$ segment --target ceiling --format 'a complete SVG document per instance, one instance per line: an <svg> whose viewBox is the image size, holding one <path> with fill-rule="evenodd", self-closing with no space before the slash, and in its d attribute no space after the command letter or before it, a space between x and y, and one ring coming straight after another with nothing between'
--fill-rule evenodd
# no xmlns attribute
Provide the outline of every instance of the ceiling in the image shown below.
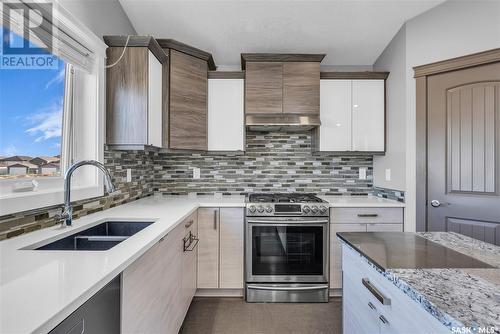
<svg viewBox="0 0 500 334"><path fill-rule="evenodd" d="M326 53L327 57L323 60L322 65L343 66L372 65L405 21L443 2L443 0L335 0L325 1L311 0L307 1L279 0L272 1L254 0L228 0L224 1L208 0L119 0L138 34L143 35L152 35L159 38L171 38L212 53L217 65L240 66L240 53L263 52L288 53Z"/></svg>

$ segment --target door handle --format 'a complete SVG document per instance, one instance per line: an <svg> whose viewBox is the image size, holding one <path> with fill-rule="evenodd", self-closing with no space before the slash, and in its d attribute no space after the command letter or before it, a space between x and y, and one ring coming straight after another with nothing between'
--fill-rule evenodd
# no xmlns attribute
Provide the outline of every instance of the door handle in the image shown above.
<svg viewBox="0 0 500 334"><path fill-rule="evenodd" d="M440 201L436 200L431 200L431 206L437 208L435 207L439 207L441 205Z"/></svg>

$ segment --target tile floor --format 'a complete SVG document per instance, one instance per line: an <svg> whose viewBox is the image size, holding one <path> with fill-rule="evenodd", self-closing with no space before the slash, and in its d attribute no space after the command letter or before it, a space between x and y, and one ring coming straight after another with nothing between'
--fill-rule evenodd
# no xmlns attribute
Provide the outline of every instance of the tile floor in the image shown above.
<svg viewBox="0 0 500 334"><path fill-rule="evenodd" d="M332 298L329 303L307 304L269 304L245 303L243 299L237 298L194 298L180 332L182 334L209 334L213 333L222 334L248 334L252 333L265 334L269 333L278 334L315 334L326 333L341 334L342 303L340 298Z"/></svg>

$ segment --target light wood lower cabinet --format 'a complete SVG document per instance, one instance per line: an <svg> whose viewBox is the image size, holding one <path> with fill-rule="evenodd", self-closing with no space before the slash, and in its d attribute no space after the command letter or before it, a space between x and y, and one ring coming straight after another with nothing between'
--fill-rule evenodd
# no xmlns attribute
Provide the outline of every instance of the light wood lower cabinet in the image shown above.
<svg viewBox="0 0 500 334"><path fill-rule="evenodd" d="M242 208L200 208L198 211L199 234L198 263L198 282L197 287L203 289L243 289L243 256L244 228L244 212Z"/></svg>
<svg viewBox="0 0 500 334"><path fill-rule="evenodd" d="M198 235L198 213L196 211L188 217L181 225L184 229L182 247L183 252L182 257L182 273L181 290L182 288L181 297L182 307L186 313L189 308L190 304L196 292L197 282L197 242L195 239ZM190 234L194 237L189 242ZM184 319L185 315L182 317Z"/></svg>
<svg viewBox="0 0 500 334"><path fill-rule="evenodd" d="M197 214L195 213L170 232L155 245L122 272L122 333L178 333L195 292L196 284L196 249L188 254L184 250L183 239L188 231L187 225L190 220L195 222L188 227L195 231Z"/></svg>
<svg viewBox="0 0 500 334"><path fill-rule="evenodd" d="M403 232L403 208L378 208L331 208L330 214L330 289L342 289L342 277L341 260L342 256L341 245L336 236L337 232Z"/></svg>
<svg viewBox="0 0 500 334"><path fill-rule="evenodd" d="M200 240L198 246L198 279L197 288L218 288L219 270L219 208L200 208L198 211L198 231Z"/></svg>
<svg viewBox="0 0 500 334"><path fill-rule="evenodd" d="M243 262L244 256L243 252L244 234L244 211L240 208L220 208L220 267L219 288L227 289L232 288L243 288Z"/></svg>
<svg viewBox="0 0 500 334"><path fill-rule="evenodd" d="M362 223L356 224L330 224L330 289L341 289L342 287L341 251L341 245L336 236L336 232L366 232L366 224Z"/></svg>

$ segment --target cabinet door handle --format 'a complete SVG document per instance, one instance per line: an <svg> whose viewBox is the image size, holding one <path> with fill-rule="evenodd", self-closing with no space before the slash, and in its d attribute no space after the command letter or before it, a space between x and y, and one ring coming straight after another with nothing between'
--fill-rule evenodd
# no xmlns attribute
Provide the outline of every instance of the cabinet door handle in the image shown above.
<svg viewBox="0 0 500 334"><path fill-rule="evenodd" d="M378 214L374 213L375 214L357 214L358 217L363 218L371 218L378 217Z"/></svg>
<svg viewBox="0 0 500 334"><path fill-rule="evenodd" d="M217 228L217 210L214 211L213 226L214 230L218 229Z"/></svg>
<svg viewBox="0 0 500 334"><path fill-rule="evenodd" d="M368 278L362 278L362 283L369 291L381 304L385 305L389 305L392 303L391 302L390 298L385 297L376 287L372 285Z"/></svg>
<svg viewBox="0 0 500 334"><path fill-rule="evenodd" d="M194 222L194 220L190 220L185 224L185 228L189 228Z"/></svg>
<svg viewBox="0 0 500 334"><path fill-rule="evenodd" d="M368 302L368 305L371 309L376 311L376 307L370 302Z"/></svg>
<svg viewBox="0 0 500 334"><path fill-rule="evenodd" d="M388 325L389 323L387 319L382 315L380 315L379 318L381 322L385 325Z"/></svg>

